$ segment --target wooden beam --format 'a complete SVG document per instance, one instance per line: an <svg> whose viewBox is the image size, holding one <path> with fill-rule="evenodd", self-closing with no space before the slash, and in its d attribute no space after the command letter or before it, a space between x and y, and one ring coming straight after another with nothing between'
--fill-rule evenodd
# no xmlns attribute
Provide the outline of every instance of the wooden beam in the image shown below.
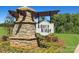
<svg viewBox="0 0 79 59"><path fill-rule="evenodd" d="M39 16L49 16L52 15L51 16L58 13L59 11L60 10L55 10L53 11L48 11L40 12L34 13L32 14L34 15L38 15L38 13L39 13ZM49 14L49 12L50 12L50 15Z"/></svg>

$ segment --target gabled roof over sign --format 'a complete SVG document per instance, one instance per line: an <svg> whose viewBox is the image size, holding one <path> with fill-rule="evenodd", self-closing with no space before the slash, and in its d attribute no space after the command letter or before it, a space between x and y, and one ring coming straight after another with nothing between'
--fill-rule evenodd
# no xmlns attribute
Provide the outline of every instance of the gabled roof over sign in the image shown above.
<svg viewBox="0 0 79 59"><path fill-rule="evenodd" d="M21 15L26 16L26 11L31 11L31 14L36 17L43 16L53 16L53 15L58 13L60 11L58 10L49 11L37 12L31 8L27 7L19 7L21 8L17 8L16 11L10 10L9 11L10 14L15 17L18 17L19 14L23 14Z"/></svg>

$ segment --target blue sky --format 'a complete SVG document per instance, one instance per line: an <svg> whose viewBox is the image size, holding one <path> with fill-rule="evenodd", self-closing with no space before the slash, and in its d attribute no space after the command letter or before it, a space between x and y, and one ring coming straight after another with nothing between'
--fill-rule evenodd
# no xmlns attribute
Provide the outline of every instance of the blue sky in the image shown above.
<svg viewBox="0 0 79 59"><path fill-rule="evenodd" d="M38 12L39 11L43 11L56 10L60 10L59 14L60 12L60 14L67 13L74 14L75 13L79 13L79 6L28 6L34 9ZM4 22L5 18L8 14L8 10L15 10L21 6L0 6L0 23Z"/></svg>

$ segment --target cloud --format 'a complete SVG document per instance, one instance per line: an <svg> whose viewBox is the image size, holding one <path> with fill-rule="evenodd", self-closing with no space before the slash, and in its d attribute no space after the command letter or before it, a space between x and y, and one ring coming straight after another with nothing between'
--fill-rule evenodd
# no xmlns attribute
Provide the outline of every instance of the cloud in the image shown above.
<svg viewBox="0 0 79 59"><path fill-rule="evenodd" d="M4 21L0 21L0 23L4 23Z"/></svg>

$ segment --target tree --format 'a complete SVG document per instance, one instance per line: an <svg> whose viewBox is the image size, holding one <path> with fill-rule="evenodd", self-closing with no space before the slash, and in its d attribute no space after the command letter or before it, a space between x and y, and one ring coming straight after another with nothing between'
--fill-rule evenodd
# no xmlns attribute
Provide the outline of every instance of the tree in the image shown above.
<svg viewBox="0 0 79 59"><path fill-rule="evenodd" d="M12 26L14 25L15 19L14 21L15 18L9 15L7 17L6 15L6 20L4 21L4 25L7 29L8 31L9 36L10 35L12 31Z"/></svg>
<svg viewBox="0 0 79 59"><path fill-rule="evenodd" d="M78 34L79 32L79 14L56 14L58 15L54 15L52 21L55 25L55 32L58 33L73 33Z"/></svg>

